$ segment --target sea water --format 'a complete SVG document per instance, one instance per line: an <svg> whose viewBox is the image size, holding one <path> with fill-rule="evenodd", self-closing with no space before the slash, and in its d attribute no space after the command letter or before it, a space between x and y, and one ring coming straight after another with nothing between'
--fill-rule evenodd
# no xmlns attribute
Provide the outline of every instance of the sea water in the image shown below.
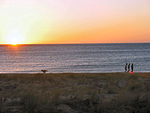
<svg viewBox="0 0 150 113"><path fill-rule="evenodd" d="M124 72L124 67L125 63L133 63L134 65L134 71L137 72L150 72L150 44L148 43L135 43L133 44L60 44L38 45L20 45L16 46L4 45L0 45L0 72L3 73L38 73L42 70L44 69L51 73L91 73L112 72Z"/></svg>

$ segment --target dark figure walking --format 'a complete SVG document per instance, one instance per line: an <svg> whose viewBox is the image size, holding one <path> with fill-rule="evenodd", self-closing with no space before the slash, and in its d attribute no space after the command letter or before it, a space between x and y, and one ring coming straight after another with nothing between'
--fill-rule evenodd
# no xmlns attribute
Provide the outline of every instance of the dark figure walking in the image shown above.
<svg viewBox="0 0 150 113"><path fill-rule="evenodd" d="M125 66L125 72L127 72L128 63L126 63Z"/></svg>
<svg viewBox="0 0 150 113"><path fill-rule="evenodd" d="M132 62L131 67L131 72L133 72L134 71L134 67Z"/></svg>
<svg viewBox="0 0 150 113"><path fill-rule="evenodd" d="M128 72L130 72L130 62L128 65Z"/></svg>

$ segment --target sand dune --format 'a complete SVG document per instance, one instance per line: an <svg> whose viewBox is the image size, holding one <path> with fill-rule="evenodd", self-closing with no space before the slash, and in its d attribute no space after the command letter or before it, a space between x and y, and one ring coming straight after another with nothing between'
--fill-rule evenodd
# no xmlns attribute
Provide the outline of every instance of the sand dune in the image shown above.
<svg viewBox="0 0 150 113"><path fill-rule="evenodd" d="M80 74L67 73L65 74L0 74L0 112L3 113L134 113L145 113L150 112L150 73L137 73L133 74L127 73L104 73L86 74L84 73Z"/></svg>

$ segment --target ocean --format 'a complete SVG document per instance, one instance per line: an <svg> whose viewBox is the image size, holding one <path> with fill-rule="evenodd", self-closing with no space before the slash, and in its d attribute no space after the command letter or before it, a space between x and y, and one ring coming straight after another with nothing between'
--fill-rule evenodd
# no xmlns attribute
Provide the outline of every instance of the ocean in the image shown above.
<svg viewBox="0 0 150 113"><path fill-rule="evenodd" d="M49 73L95 73L116 72L124 72L124 69L125 63L133 63L134 65L134 71L137 72L150 72L150 44L148 43L139 43L129 44L123 43L125 44L60 44L38 45L20 45L16 46L4 45L0 45L0 73L40 73L42 69L43 70L48 70Z"/></svg>

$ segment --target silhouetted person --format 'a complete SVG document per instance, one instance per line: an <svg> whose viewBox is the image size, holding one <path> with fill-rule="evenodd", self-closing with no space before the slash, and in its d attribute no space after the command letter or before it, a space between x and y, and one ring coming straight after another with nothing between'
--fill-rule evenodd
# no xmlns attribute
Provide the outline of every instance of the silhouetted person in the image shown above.
<svg viewBox="0 0 150 113"><path fill-rule="evenodd" d="M128 65L128 72L130 72L130 62Z"/></svg>
<svg viewBox="0 0 150 113"><path fill-rule="evenodd" d="M125 72L127 72L128 63L126 63L125 66Z"/></svg>
<svg viewBox="0 0 150 113"><path fill-rule="evenodd" d="M131 67L131 72L133 72L134 71L134 67L132 62Z"/></svg>

